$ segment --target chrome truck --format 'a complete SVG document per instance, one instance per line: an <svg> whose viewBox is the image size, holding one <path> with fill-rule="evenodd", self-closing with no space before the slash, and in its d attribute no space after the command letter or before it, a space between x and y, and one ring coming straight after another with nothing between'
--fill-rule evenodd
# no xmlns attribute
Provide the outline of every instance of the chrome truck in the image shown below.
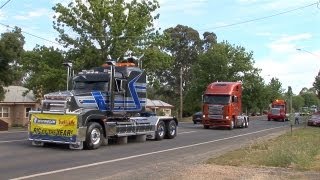
<svg viewBox="0 0 320 180"><path fill-rule="evenodd" d="M29 138L33 145L42 146L46 143L51 143L68 144L71 149L96 149L103 145L107 145L110 139L115 140L120 143L126 143L129 136L135 138L139 141L144 141L148 139L162 140L164 138L173 139L177 134L178 121L175 117L157 116L141 117L140 113L145 112L146 96L146 73L132 62L115 63L114 61L109 61L101 67L94 68L90 70L84 70L72 78L72 91L67 91L50 93L45 95L42 101L40 110L29 112Z"/></svg>

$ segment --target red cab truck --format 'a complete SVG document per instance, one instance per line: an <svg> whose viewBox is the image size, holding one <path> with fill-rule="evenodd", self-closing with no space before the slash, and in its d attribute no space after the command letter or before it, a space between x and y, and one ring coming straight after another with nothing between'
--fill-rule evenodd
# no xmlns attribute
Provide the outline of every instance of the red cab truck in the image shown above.
<svg viewBox="0 0 320 180"><path fill-rule="evenodd" d="M286 101L281 99L276 99L271 103L271 107L268 113L268 121L273 120L279 120L283 121L287 120L287 110Z"/></svg>
<svg viewBox="0 0 320 180"><path fill-rule="evenodd" d="M230 129L230 130L237 127L242 127L247 128L249 124L249 120L248 116L242 115L242 82L214 82L209 84L206 89L203 95L203 118L202 122L205 129L212 127L226 127Z"/></svg>

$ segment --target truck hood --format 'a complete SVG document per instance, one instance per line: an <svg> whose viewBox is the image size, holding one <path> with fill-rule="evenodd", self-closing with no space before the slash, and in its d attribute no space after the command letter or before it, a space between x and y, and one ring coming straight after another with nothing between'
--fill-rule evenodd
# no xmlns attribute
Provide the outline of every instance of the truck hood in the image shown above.
<svg viewBox="0 0 320 180"><path fill-rule="evenodd" d="M44 95L44 98L48 100L66 100L72 96L73 95L72 91L57 91L59 92L55 92L49 93Z"/></svg>

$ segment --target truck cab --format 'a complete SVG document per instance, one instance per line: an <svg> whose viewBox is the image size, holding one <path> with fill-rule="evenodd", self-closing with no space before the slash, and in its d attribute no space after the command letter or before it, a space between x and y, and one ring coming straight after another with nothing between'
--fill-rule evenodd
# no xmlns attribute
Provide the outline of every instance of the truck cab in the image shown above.
<svg viewBox="0 0 320 180"><path fill-rule="evenodd" d="M285 100L277 99L276 100L272 102L271 107L268 113L268 121L272 120L277 120L286 121L288 119L287 110L287 105Z"/></svg>
<svg viewBox="0 0 320 180"><path fill-rule="evenodd" d="M153 139L160 140L164 138L174 138L177 134L177 128L178 122L175 117L163 117L155 116L143 117L139 115L145 111L146 95L146 73L133 63L121 63L109 62L103 66L79 72L73 79L73 89L70 91L55 92L46 94L42 103L42 108L37 111L30 111L29 120L29 139L33 145L42 145L45 143L50 143L69 144L71 149L96 149L103 145L108 144L108 139L116 139L126 143L129 136L134 136L140 139Z"/></svg>
<svg viewBox="0 0 320 180"><path fill-rule="evenodd" d="M226 127L230 129L237 127L248 127L249 121L248 117L242 115L242 86L241 82L215 82L208 85L203 95L203 118L202 122L205 129L212 127Z"/></svg>

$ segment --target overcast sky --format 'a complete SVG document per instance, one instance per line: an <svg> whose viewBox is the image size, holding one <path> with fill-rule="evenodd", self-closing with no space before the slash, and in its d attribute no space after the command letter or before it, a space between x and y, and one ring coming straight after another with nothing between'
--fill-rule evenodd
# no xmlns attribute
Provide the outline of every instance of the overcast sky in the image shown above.
<svg viewBox="0 0 320 180"><path fill-rule="evenodd" d="M223 41L227 41L232 44L243 46L246 50L254 52L255 67L262 69L261 75L268 83L272 77L277 77L282 84L283 88L287 89L288 86L292 86L294 93L298 94L303 87L311 88L316 76L320 69L320 5L317 6L317 0L158 0L161 6L159 10L160 18L155 24L155 26L163 29L181 24L197 29L201 34L206 31L212 32L216 33L219 42ZM8 28L3 25L20 26L24 32L30 33L49 40L47 41L25 34L26 42L25 49L30 50L34 48L36 44L50 46L59 46L49 41L55 41L57 34L52 27L53 16L54 14L52 8L56 2L67 3L72 0L10 0L0 11L0 33L5 32ZM0 0L1 6L9 0ZM297 48L303 50L298 52Z"/></svg>

